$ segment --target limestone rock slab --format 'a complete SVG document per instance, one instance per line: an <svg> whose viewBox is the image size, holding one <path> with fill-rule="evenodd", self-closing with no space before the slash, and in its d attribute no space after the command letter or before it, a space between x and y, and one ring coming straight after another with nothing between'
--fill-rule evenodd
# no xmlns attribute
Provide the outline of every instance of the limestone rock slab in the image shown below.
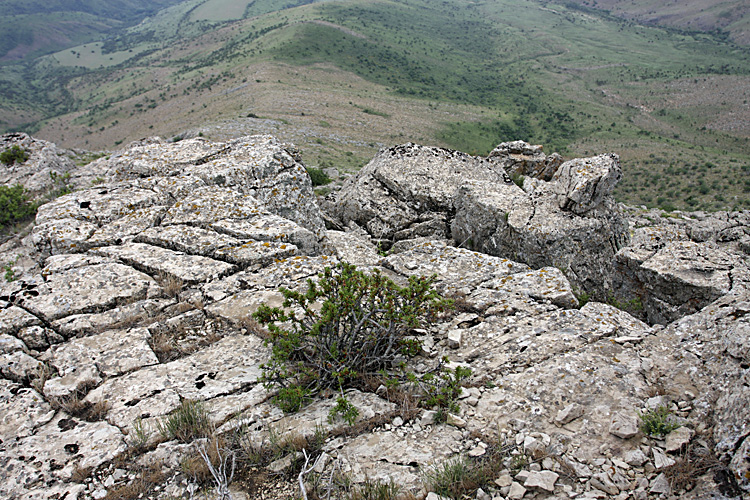
<svg viewBox="0 0 750 500"><path fill-rule="evenodd" d="M106 377L114 377L150 365L158 364L158 359L150 347L148 342L151 337L149 330L145 328L135 328L127 330L116 330L73 340L53 348L48 362L63 376L73 373L87 365L94 365L101 374Z"/></svg>
<svg viewBox="0 0 750 500"><path fill-rule="evenodd" d="M510 293L516 293L530 297L538 301L548 301L562 308L573 308L578 306L578 301L573 293L572 287L566 277L559 269L552 267L546 267L538 270L522 272L485 282L482 287L506 291Z"/></svg>
<svg viewBox="0 0 750 500"><path fill-rule="evenodd" d="M24 438L13 444L10 451L15 456L38 457L42 459L32 465L41 472L63 479L69 479L75 467L94 467L110 461L126 450L123 434L115 427L104 422L91 423L75 419L61 412L52 420L37 430L34 435Z"/></svg>
<svg viewBox="0 0 750 500"><path fill-rule="evenodd" d="M426 221L420 219L421 214L446 212L452 207L456 190L467 181L485 181L489 183L512 183L502 167L485 159L475 157L459 152L408 143L381 151L353 178L345 184L327 209L346 226L351 221L365 228L375 239L392 240L396 233ZM446 237L445 228L438 234L429 234L434 237ZM406 232L401 239L409 239L415 237Z"/></svg>
<svg viewBox="0 0 750 500"><path fill-rule="evenodd" d="M220 220L210 226L215 230L227 234L236 238L275 242L290 243L298 247L307 255L314 255L320 252L321 246L318 240L318 236L311 231L288 219L272 214L261 214L256 217L245 219L228 219Z"/></svg>
<svg viewBox="0 0 750 500"><path fill-rule="evenodd" d="M338 231L327 231L328 239L335 249L337 255L340 260L359 266L373 266L377 265L383 257L377 253L377 249L370 241L354 234L354 233Z"/></svg>
<svg viewBox="0 0 750 500"><path fill-rule="evenodd" d="M622 177L618 155L610 154L587 158L570 160L562 164L555 173L552 180L552 190L556 193L558 205L561 209L571 211L577 214L583 214L596 207L607 197L611 196L613 189Z"/></svg>
<svg viewBox="0 0 750 500"><path fill-rule="evenodd" d="M59 319L53 322L53 327L66 337L84 336L148 320L157 316L167 307L176 303L175 299L148 299L127 304L120 305L100 313L88 314L78 314Z"/></svg>
<svg viewBox="0 0 750 500"><path fill-rule="evenodd" d="M541 145L532 145L523 141L502 142L492 150L488 156L489 161L499 162L511 177L520 176L529 176L546 181L550 181L562 162L562 157L556 153L546 156Z"/></svg>
<svg viewBox="0 0 750 500"><path fill-rule="evenodd" d="M495 257L464 249L449 246L443 242L431 241L417 245L410 250L383 258L383 266L404 275L427 276L437 274L439 282L454 289L473 287L489 280L528 270L528 266L507 259Z"/></svg>
<svg viewBox="0 0 750 500"><path fill-rule="evenodd" d="M75 314L99 312L125 302L153 297L160 295L160 289L152 278L125 265L117 263L104 263L72 268L59 272L53 272L47 276L45 281L36 287L33 294L27 292L17 299L19 305L48 321L52 321Z"/></svg>
<svg viewBox="0 0 750 500"><path fill-rule="evenodd" d="M55 416L55 411L44 399L41 395L31 388L25 388L7 380L0 379L0 440L5 443L31 435L34 430L50 421Z"/></svg>
<svg viewBox="0 0 750 500"><path fill-rule="evenodd" d="M22 328L41 324L41 321L35 316L21 308L16 306L11 306L4 309L0 309L0 335L14 335Z"/></svg>
<svg viewBox="0 0 750 500"><path fill-rule="evenodd" d="M187 284L193 284L224 276L234 271L234 266L230 264L205 257L194 255L190 255L141 243L131 243L125 245L99 248L95 252L100 255L118 259L136 268L155 275L160 273L180 279Z"/></svg>
<svg viewBox="0 0 750 500"><path fill-rule="evenodd" d="M213 186L199 188L192 192L185 198L173 204L166 214L162 223L163 225L178 224L189 224L201 226L207 226L221 220L228 219L245 219L254 217L268 212L260 201L251 196L245 195L233 189Z"/></svg>
<svg viewBox="0 0 750 500"><path fill-rule="evenodd" d="M633 254L639 249L625 248L617 254L617 260L623 273L623 287L627 290L638 290L649 322L665 324L698 311L734 288L743 286L750 281L750 270L744 260L707 244L687 241L679 241L665 244L654 252L649 252L644 255Z"/></svg>

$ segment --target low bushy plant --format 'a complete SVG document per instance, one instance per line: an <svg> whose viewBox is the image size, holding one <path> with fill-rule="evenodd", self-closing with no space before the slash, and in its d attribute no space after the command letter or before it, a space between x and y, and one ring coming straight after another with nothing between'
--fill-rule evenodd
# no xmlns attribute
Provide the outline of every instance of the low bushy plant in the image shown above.
<svg viewBox="0 0 750 500"><path fill-rule="evenodd" d="M652 436L663 436L680 427L679 423L675 422L668 407L664 405L660 405L657 407L649 410L643 413L638 413L641 420L640 428L644 434Z"/></svg>
<svg viewBox="0 0 750 500"><path fill-rule="evenodd" d="M376 375L380 370L391 369L396 358L414 349L407 337L411 330L424 324L429 317L449 307L451 302L440 297L432 286L434 278L410 277L407 287L400 287L377 271L369 274L358 271L352 264L342 263L333 268L327 267L319 276L319 281L308 280L308 289L304 293L286 289L279 289L285 298L282 308L260 307L253 317L268 328L269 332L266 343L272 346L271 360L263 366L263 381L269 389L280 389L276 399L277 403L290 409L298 409L306 398L326 389L332 389L338 392L344 388L361 386L365 377Z"/></svg>
<svg viewBox="0 0 750 500"><path fill-rule="evenodd" d="M322 169L313 167L305 167L311 179L313 187L328 185L331 181L330 177Z"/></svg>
<svg viewBox="0 0 750 500"><path fill-rule="evenodd" d="M418 382L426 394L426 398L422 404L429 408L436 407L439 412L438 420L444 420L446 411L457 413L459 409L457 401L461 393L462 382L470 376L472 372L468 367L457 366L453 369L445 369L442 363L433 372L429 372L423 375L419 378L412 376L414 382Z"/></svg>
<svg viewBox="0 0 750 500"><path fill-rule="evenodd" d="M0 185L0 225L4 228L9 225L28 220L36 214L37 204L31 200L29 194L22 185L18 184L12 187Z"/></svg>
<svg viewBox="0 0 750 500"><path fill-rule="evenodd" d="M29 157L29 153L24 149L16 145L15 145L7 149L0 154L0 162L6 165L12 165L16 163L20 164L25 162Z"/></svg>

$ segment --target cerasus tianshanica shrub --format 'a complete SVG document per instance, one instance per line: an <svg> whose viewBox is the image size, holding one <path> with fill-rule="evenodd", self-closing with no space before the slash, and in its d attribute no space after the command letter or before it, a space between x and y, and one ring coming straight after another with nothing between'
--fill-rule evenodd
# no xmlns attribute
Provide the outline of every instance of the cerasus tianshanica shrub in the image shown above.
<svg viewBox="0 0 750 500"><path fill-rule="evenodd" d="M22 185L19 184L12 187L0 185L0 227L2 227L31 218L36 212L37 204L31 201L29 195Z"/></svg>
<svg viewBox="0 0 750 500"><path fill-rule="evenodd" d="M336 390L358 386L364 377L390 368L397 357L414 350L413 341L406 339L411 329L421 326L430 316L446 309L451 303L440 297L433 287L434 278L410 277L407 287L400 287L377 271L367 274L357 270L353 265L342 263L333 268L328 267L320 274L318 282L309 279L306 293L284 289L280 290L285 298L282 308L271 308L264 305L254 314L255 319L267 326L270 334L266 342L272 345L272 359L263 366L263 380L269 388L280 388L276 401L286 411L296 411L309 396L328 388Z"/></svg>
<svg viewBox="0 0 750 500"><path fill-rule="evenodd" d="M15 145L7 149L0 154L0 162L6 165L11 165L15 163L24 163L29 157L29 153L24 149L16 145Z"/></svg>
<svg viewBox="0 0 750 500"><path fill-rule="evenodd" d="M313 187L315 187L329 184L331 181L330 177L323 170L319 168L311 167L306 167L307 172L311 179Z"/></svg>

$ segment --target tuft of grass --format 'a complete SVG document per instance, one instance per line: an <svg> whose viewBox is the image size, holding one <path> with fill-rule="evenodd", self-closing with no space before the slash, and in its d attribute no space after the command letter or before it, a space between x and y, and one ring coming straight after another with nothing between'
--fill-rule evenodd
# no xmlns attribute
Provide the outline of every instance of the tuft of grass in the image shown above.
<svg viewBox="0 0 750 500"><path fill-rule="evenodd" d="M160 273L157 278L157 281L160 285L162 289L167 296L172 298L176 298L184 288L184 284L183 280L173 275L168 274L164 273Z"/></svg>
<svg viewBox="0 0 750 500"><path fill-rule="evenodd" d="M206 438L211 437L215 429L209 418L208 414L203 403L199 401L187 400L183 400L179 408L174 412L157 423L157 429L163 438L170 440L176 439L182 442L187 443L199 438Z"/></svg>
<svg viewBox="0 0 750 500"><path fill-rule="evenodd" d="M650 436L663 436L680 427L680 424L674 421L671 412L667 406L663 405L659 405L658 407L639 414L641 422L640 428L643 433Z"/></svg>
<svg viewBox="0 0 750 500"><path fill-rule="evenodd" d="M460 456L437 465L425 472L425 480L429 489L439 495L454 499L462 499L467 492L475 491L483 482L481 478L480 470L464 457Z"/></svg>
<svg viewBox="0 0 750 500"><path fill-rule="evenodd" d="M152 433L140 417L133 422L132 431L128 437L128 445L136 451L141 451L145 449Z"/></svg>

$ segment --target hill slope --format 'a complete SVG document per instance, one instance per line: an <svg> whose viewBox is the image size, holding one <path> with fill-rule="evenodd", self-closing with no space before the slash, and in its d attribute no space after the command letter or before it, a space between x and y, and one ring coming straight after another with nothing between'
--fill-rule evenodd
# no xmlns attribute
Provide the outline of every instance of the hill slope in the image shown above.
<svg viewBox="0 0 750 500"><path fill-rule="evenodd" d="M568 0L572 4L602 10L616 16L642 23L665 26L687 30L723 33L738 44L750 45L750 4L742 0L674 0L668 1L656 0Z"/></svg>
<svg viewBox="0 0 750 500"><path fill-rule="evenodd" d="M749 50L710 35L640 26L597 12L534 0L503 0L481 3L453 0L437 5L422 0L293 2L291 8L268 12L272 2L246 3L244 12L232 12L233 20L209 20L206 13L221 12L226 0L193 0L176 5L102 44L74 47L25 66L5 66L0 74L4 129L24 129L68 147L108 148L149 135L178 136L202 134L218 140L249 133L268 132L300 145L310 164L350 171L367 162L378 148L411 140L483 154L504 140L523 139L572 156L614 151L623 155L625 177L617 194L620 200L668 208L742 208L750 205L743 169L750 163L750 112L748 101Z"/></svg>
<svg viewBox="0 0 750 500"><path fill-rule="evenodd" d="M87 41L95 40L117 28L137 23L146 17L168 6L178 3L183 0L81 0L74 2L66 2L62 0L0 0L0 10L4 13L0 20L0 62L21 60L31 55L52 52Z"/></svg>

